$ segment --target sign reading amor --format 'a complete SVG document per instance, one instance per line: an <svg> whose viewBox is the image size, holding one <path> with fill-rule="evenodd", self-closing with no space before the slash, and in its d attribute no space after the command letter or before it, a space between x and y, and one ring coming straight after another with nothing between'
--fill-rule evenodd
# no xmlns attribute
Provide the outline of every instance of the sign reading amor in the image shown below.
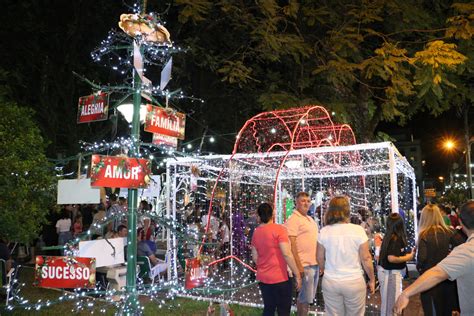
<svg viewBox="0 0 474 316"><path fill-rule="evenodd" d="M78 108L77 123L84 123L89 122L106 120L108 117L108 93L100 93L87 96L80 97L79 99Z"/></svg>
<svg viewBox="0 0 474 316"><path fill-rule="evenodd" d="M145 122L145 131L169 136L176 137L180 139L184 139L185 129L185 114L177 112L176 113L172 113L168 111L163 108L147 104L147 114Z"/></svg>
<svg viewBox="0 0 474 316"><path fill-rule="evenodd" d="M95 258L70 257L62 256L36 256L35 277L34 285L39 287L62 288L94 288L95 286L96 277Z"/></svg>
<svg viewBox="0 0 474 316"><path fill-rule="evenodd" d="M91 186L96 187L134 188L143 188L147 187L150 179L149 177L151 172L151 161L144 159L134 158L114 156L93 155L91 163Z"/></svg>

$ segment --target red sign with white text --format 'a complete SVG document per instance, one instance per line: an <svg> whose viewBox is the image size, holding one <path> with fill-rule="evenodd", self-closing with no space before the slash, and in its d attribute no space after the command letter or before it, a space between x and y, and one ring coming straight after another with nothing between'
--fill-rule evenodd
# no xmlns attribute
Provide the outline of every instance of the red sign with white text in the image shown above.
<svg viewBox="0 0 474 316"><path fill-rule="evenodd" d="M150 181L151 167L151 162L146 159L112 156L92 155L91 166L91 186L96 187L130 188L143 188L147 187Z"/></svg>
<svg viewBox="0 0 474 316"><path fill-rule="evenodd" d="M208 267L203 264L198 258L191 258L186 260L185 271L185 289L191 289L197 287L203 286L205 282L208 277Z"/></svg>
<svg viewBox="0 0 474 316"><path fill-rule="evenodd" d="M145 131L179 138L180 139L184 139L185 129L185 114L177 112L173 113L172 111L159 107L148 104L147 107L147 112L144 129Z"/></svg>
<svg viewBox="0 0 474 316"><path fill-rule="evenodd" d="M78 106L77 123L84 123L89 122L106 120L108 117L108 101L109 97L108 93L100 93L87 96L80 97L79 99Z"/></svg>
<svg viewBox="0 0 474 316"><path fill-rule="evenodd" d="M35 277L34 285L39 287L60 288L95 288L96 278L95 258L70 257L62 256L36 256Z"/></svg>
<svg viewBox="0 0 474 316"><path fill-rule="evenodd" d="M156 145L161 145L168 146L173 148L177 148L178 140L176 137L167 136L167 135L158 134L154 133L153 136L152 143Z"/></svg>

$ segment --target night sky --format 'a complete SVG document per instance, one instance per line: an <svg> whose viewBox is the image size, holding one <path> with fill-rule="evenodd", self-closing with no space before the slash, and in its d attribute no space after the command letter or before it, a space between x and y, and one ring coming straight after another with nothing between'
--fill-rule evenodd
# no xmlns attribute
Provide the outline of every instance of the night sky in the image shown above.
<svg viewBox="0 0 474 316"><path fill-rule="evenodd" d="M464 120L461 112L459 114L457 109L453 109L435 117L427 113L419 113L409 122L404 126L398 126L394 123L384 123L380 125L379 130L389 134L396 129L405 128L412 130L414 139L419 139L421 143L422 154L426 164L423 170L424 176L432 178L436 178L440 176L448 177L450 169L453 163L457 163L461 169L457 171L465 174L464 163L465 165L464 150ZM453 139L456 143L456 149L451 152L446 151L442 145L446 139ZM474 121L474 110L469 111L469 122L471 126Z"/></svg>
<svg viewBox="0 0 474 316"><path fill-rule="evenodd" d="M111 28L116 28L120 13L129 12L120 1L76 1L74 5L66 1L5 1L2 15L4 22L0 29L2 41L1 68L10 72L20 71L23 77L30 67L40 67L42 63L41 58L34 60L29 60L30 56L26 53L31 47L35 47L34 51L43 53L57 70L59 74L71 70L64 66L67 61L63 59L72 42L77 42L73 48L78 50L75 55L66 57L71 58L78 58L81 62L82 68L73 70L83 73L90 71L91 76L98 75L103 79L114 77L110 71L94 63L90 57L90 51L104 39ZM427 113L419 113L404 127L412 128L415 139L420 139L422 144L423 157L426 161L425 173L432 177L445 176L449 174L449 168L453 162L464 164L462 150L449 154L443 151L439 144L443 138L452 137L457 140L458 146L462 146L463 136L463 119L455 110L451 110L435 118ZM17 81L13 80L9 81L18 96L20 90L24 96L29 91L38 90L39 78L31 81ZM70 104L63 105L74 107L78 97L89 93L87 86L75 80ZM237 132L241 123L237 122L235 126L227 125L218 127L217 132L223 134L227 134L225 142L230 143L234 138L231 133ZM398 126L393 123L382 123L377 129L389 134ZM83 30L81 34L68 34L69 26L73 23L80 23ZM188 122L188 129L195 125L198 132L203 129L191 118ZM20 103L33 104L32 98L24 97ZM40 124L46 123L47 117L37 117ZM246 110L249 118L256 113L251 110ZM474 114L470 110L470 121L474 123ZM187 136L194 138L200 132ZM46 80L61 80L57 78L49 78ZM73 120L69 124L76 124ZM230 148L229 143L225 148ZM149 1L151 7L153 2ZM200 97L206 99L205 95ZM68 73L62 75L69 76Z"/></svg>

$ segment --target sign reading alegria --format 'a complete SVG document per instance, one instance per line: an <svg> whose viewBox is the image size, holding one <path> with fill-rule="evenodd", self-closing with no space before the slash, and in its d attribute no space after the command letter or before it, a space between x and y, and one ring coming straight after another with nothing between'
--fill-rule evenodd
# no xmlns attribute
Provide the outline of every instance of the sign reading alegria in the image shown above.
<svg viewBox="0 0 474 316"><path fill-rule="evenodd" d="M77 123L85 123L89 122L106 120L108 117L108 104L109 94L102 92L99 93L81 97L79 99L78 106Z"/></svg>

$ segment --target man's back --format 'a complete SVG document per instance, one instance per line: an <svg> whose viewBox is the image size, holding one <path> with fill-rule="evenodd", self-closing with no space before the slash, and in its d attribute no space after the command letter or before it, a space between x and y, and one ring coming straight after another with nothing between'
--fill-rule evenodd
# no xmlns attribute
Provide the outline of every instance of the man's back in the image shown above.
<svg viewBox="0 0 474 316"><path fill-rule="evenodd" d="M460 303L461 313L463 315L474 315L474 302L473 298L474 288L474 235L471 235L469 239L463 244L455 248L450 255L440 262L438 266L448 274L450 280L457 280L458 294Z"/></svg>

